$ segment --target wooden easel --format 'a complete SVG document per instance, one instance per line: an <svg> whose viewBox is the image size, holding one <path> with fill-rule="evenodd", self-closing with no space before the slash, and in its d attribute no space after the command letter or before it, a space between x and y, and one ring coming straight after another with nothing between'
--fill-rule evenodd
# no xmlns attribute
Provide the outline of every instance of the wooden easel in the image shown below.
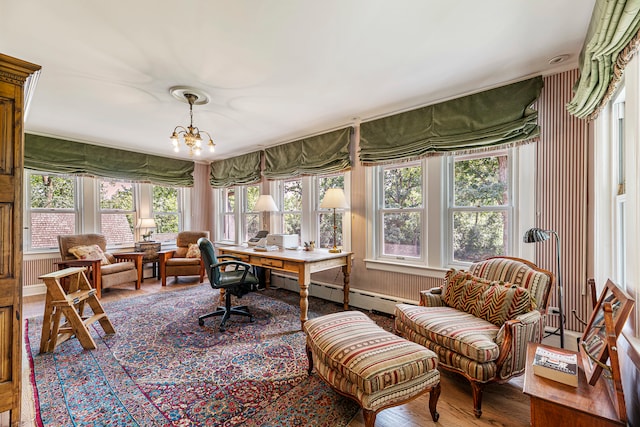
<svg viewBox="0 0 640 427"><path fill-rule="evenodd" d="M53 352L56 346L75 335L85 349L95 349L96 345L88 329L90 325L96 322L100 323L106 334L116 333L96 295L96 290L92 288L84 272L86 268L82 267L71 267L53 272L39 277L47 287L40 349L40 353ZM83 317L85 303L94 311L90 317ZM68 288L62 287L61 280L68 277ZM60 324L62 314L65 318L64 324Z"/></svg>

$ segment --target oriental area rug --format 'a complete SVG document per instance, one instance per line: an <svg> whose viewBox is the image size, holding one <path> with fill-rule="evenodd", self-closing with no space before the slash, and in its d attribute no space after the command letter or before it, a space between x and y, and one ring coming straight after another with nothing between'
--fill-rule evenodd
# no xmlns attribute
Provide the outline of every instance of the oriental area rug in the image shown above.
<svg viewBox="0 0 640 427"><path fill-rule="evenodd" d="M97 345L96 350L84 350L75 337L63 343L51 353L39 354L42 317L28 319L26 338L36 410L36 423L40 426L211 426L346 426L358 411L358 406L352 401L335 393L314 374L308 375L304 333L300 330L298 294L276 289L250 293L235 301L249 306L256 319L252 324L245 317L231 316L226 333L218 331L219 318L208 319L203 327L198 326L198 316L214 310L220 294L205 283L181 289L104 303L105 309L117 333L106 336L97 322L90 328ZM309 318L341 310L341 306L310 297ZM390 319L371 314L381 322L390 326Z"/></svg>

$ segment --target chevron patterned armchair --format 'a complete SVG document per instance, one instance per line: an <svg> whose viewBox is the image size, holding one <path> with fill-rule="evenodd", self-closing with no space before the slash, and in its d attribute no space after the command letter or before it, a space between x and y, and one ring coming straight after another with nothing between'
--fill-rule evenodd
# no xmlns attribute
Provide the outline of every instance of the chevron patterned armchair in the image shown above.
<svg viewBox="0 0 640 427"><path fill-rule="evenodd" d="M439 358L438 367L461 374L469 380L472 387L474 411L476 417L480 417L483 387L490 383L505 383L513 377L524 373L526 358L527 341L540 342L544 333L546 309L554 279L553 274L523 259L507 257L495 257L471 265L468 271L449 270L442 287L420 292L420 305L398 304L395 310L395 327L398 334L435 352Z"/></svg>

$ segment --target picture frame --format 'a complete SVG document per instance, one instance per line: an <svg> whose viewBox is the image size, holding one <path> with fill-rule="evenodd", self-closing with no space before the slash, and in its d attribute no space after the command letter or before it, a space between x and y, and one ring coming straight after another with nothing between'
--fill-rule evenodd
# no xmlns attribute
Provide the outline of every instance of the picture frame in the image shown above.
<svg viewBox="0 0 640 427"><path fill-rule="evenodd" d="M600 377L604 377L609 395L616 409L621 420L626 420L626 411L621 380L617 346L617 340L635 304L634 299L612 281L608 280L598 300L580 341L579 349L583 362L584 371L589 385L594 386Z"/></svg>

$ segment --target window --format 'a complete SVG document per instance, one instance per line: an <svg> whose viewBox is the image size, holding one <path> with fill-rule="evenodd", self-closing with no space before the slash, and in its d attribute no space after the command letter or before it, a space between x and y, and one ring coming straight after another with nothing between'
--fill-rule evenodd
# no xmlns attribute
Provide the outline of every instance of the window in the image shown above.
<svg viewBox="0 0 640 427"><path fill-rule="evenodd" d="M250 238L256 235L261 228L260 216L258 212L254 212L254 207L260 195L260 189L259 185L251 185L249 186L244 186L243 191L244 195L243 200L243 204L244 208L242 213L243 219L244 241L246 241Z"/></svg>
<svg viewBox="0 0 640 427"><path fill-rule="evenodd" d="M302 238L302 227L303 195L303 188L302 179L286 180L282 182L282 198L283 202L282 217L282 229L284 234L297 234L301 240Z"/></svg>
<svg viewBox="0 0 640 427"><path fill-rule="evenodd" d="M153 185L152 188L152 205L153 215L156 225L154 239L161 242L175 241L178 233L180 231L181 215L180 208L181 204L180 197L181 193L179 188Z"/></svg>
<svg viewBox="0 0 640 427"><path fill-rule="evenodd" d="M136 214L134 200L134 187L132 183L124 182L113 180L100 179L98 182L99 188L100 229L101 234L105 235L108 245L133 245L134 239L134 232L135 218Z"/></svg>
<svg viewBox="0 0 640 427"><path fill-rule="evenodd" d="M510 253L509 248L511 200L509 188L510 162L507 151L489 155L477 156L456 156L451 163L453 169L450 181L449 214L449 241L451 241L449 259L454 263L469 263Z"/></svg>
<svg viewBox="0 0 640 427"><path fill-rule="evenodd" d="M626 238L626 227L625 223L626 209L625 145L625 134L624 130L625 122L624 118L625 106L625 93L624 89L613 102L612 117L613 160L613 167L615 171L617 190L615 195L614 220L615 228L614 232L615 236L614 254L617 284L626 290Z"/></svg>
<svg viewBox="0 0 640 427"><path fill-rule="evenodd" d="M334 236L333 209L328 210L319 208L327 190L331 188L340 188L344 190L344 174L337 174L339 175L323 176L316 178L317 185L316 192L317 195L315 203L316 209L316 219L315 223L318 227L317 237L315 238L316 246L324 248L332 248L334 245ZM343 246L343 228L344 210L336 208L335 223L336 228L335 245L339 247Z"/></svg>
<svg viewBox="0 0 640 427"><path fill-rule="evenodd" d="M379 185L380 203L378 213L378 222L381 226L377 229L379 245L379 257L391 257L397 259L413 258L415 260L423 259L423 249L421 243L423 239L423 225L425 221L425 211L423 201L423 165L418 162L397 167L395 166L379 168Z"/></svg>
<svg viewBox="0 0 640 427"><path fill-rule="evenodd" d="M25 235L26 246L27 250L58 248L57 235L62 234L76 234L78 213L77 208L77 179L72 176L68 176L27 171L26 175L28 196L26 202L26 216L25 221L27 228Z"/></svg>
<svg viewBox="0 0 640 427"><path fill-rule="evenodd" d="M230 187L222 190L222 206L223 224L222 239L226 241L235 241L236 232L235 209L235 196L236 192L235 187Z"/></svg>
<svg viewBox="0 0 640 427"><path fill-rule="evenodd" d="M447 156L433 156L417 161L375 166L366 171L365 201L367 208L367 249L365 261L367 268L428 276L441 275L448 267L467 268L471 262L500 254L522 257L526 249L516 231L534 223L535 210L533 198L529 197L535 190L535 165L530 160L535 151L535 144L526 144L515 148L489 151L473 155ZM519 194L523 194L516 208L514 202Z"/></svg>

